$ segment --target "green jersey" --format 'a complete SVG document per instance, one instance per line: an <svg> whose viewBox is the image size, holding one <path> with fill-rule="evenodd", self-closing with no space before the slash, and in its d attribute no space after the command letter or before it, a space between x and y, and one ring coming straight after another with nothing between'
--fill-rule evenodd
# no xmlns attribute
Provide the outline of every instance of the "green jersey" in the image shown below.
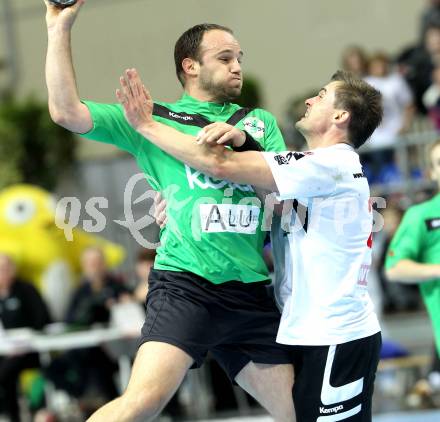
<svg viewBox="0 0 440 422"><path fill-rule="evenodd" d="M405 214L403 219L398 229L393 238L388 251L385 265L387 269L391 268L399 261L403 259L409 259L419 263L432 264L440 264L440 193L433 198L423 203L410 207ZM419 287L425 304L432 321L437 350L440 356L440 278L420 283Z"/></svg>
<svg viewBox="0 0 440 422"><path fill-rule="evenodd" d="M155 269L193 272L216 284L234 280L245 282L256 282L268 279L268 272L262 256L262 247L266 233L261 230L262 207L252 187L215 179L196 170L168 155L136 132L125 119L122 107L118 104L102 104L84 101L90 111L93 122L93 129L82 136L91 139L112 144L132 154L152 187L160 191L167 202L168 225L160 233L161 246L157 250ZM281 151L286 149L282 136L273 115L261 109L248 110L231 103L219 104L199 101L185 94L176 103L154 103L153 118L186 134L195 136L206 125L213 122L227 122L247 131L268 151Z"/></svg>

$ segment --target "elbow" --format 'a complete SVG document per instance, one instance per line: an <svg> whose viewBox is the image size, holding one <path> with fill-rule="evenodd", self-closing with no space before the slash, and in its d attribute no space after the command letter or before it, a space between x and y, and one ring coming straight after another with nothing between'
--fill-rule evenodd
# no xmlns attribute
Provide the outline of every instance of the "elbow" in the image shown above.
<svg viewBox="0 0 440 422"><path fill-rule="evenodd" d="M67 128L68 124L69 124L67 115L68 113L62 111L53 106L49 103L49 113L51 118L54 123L60 126Z"/></svg>
<svg viewBox="0 0 440 422"><path fill-rule="evenodd" d="M49 101L49 113L51 118L54 123L72 132L79 133L86 133L92 128L93 124L88 109L82 108L79 106L66 107L62 106L58 106L54 104Z"/></svg>

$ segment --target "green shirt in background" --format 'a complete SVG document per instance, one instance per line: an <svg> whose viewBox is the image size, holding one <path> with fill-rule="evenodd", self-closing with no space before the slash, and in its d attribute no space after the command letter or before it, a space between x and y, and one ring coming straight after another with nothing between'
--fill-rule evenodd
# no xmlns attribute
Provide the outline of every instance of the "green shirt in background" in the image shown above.
<svg viewBox="0 0 440 422"><path fill-rule="evenodd" d="M392 267L399 261L405 259L409 259L419 263L430 264L440 264L440 194L438 194L430 200L411 207L407 210L400 225L391 242L387 255L385 264L386 270ZM440 279L429 280L419 284L420 290L432 322L437 351L440 357Z"/></svg>
<svg viewBox="0 0 440 422"><path fill-rule="evenodd" d="M125 119L122 108L119 104L102 104L84 101L90 111L94 125L91 131L81 136L94 140L112 144L132 154L152 187L160 191L168 203L168 223L161 233L161 245L157 250L155 268L160 270L183 271L193 272L216 284L234 280L245 282L256 282L268 279L268 271L262 256L262 249L266 232L261 231L261 224L263 211L251 185L241 185L222 180L216 180L178 161L149 142L134 130ZM251 134L266 151L281 151L286 149L282 136L273 116L262 109L246 110L235 104L227 103L222 104L201 102L185 94L175 103L156 103L153 111L154 119L187 134L195 136L203 126L212 122L229 122Z"/></svg>

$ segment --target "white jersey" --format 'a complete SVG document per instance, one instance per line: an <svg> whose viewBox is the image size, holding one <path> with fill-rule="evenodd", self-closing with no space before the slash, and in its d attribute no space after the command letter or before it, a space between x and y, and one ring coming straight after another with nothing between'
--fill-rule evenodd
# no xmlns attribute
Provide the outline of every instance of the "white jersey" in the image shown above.
<svg viewBox="0 0 440 422"><path fill-rule="evenodd" d="M275 264L275 289L277 302L283 312L276 342L293 345L334 345L369 336L381 330L367 290L367 276L371 263L372 215L368 182L364 176L358 155L351 146L341 143L336 145L307 152L263 153L278 187L279 199L288 200L296 211L287 214L287 219L274 219L272 226L272 241Z"/></svg>

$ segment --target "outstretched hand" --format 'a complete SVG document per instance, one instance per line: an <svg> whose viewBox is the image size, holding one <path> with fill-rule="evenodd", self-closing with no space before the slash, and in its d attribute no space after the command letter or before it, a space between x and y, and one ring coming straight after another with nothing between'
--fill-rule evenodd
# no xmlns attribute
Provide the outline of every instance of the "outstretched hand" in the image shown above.
<svg viewBox="0 0 440 422"><path fill-rule="evenodd" d="M130 125L137 131L142 125L147 125L153 121L152 115L153 111L153 101L151 96L143 84L136 70L137 69L127 69L124 74L120 79L121 89L116 89L116 97L124 109L125 116Z"/></svg>
<svg viewBox="0 0 440 422"><path fill-rule="evenodd" d="M234 126L223 122L217 122L206 126L200 131L197 137L197 141L199 144L220 145L232 145L236 147L239 147L243 145L246 139L245 133Z"/></svg>
<svg viewBox="0 0 440 422"><path fill-rule="evenodd" d="M84 0L79 0L73 5L69 7L63 8L58 7L51 3L47 0L44 0L46 7L46 23L49 30L54 28L60 26L66 29L70 30L78 14L80 9L86 1Z"/></svg>

